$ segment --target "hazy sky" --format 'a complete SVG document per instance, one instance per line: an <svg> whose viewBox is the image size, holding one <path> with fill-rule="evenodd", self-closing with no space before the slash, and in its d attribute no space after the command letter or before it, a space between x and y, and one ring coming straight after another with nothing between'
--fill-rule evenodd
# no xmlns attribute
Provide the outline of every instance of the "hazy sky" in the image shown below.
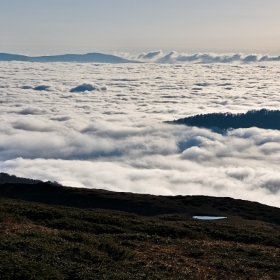
<svg viewBox="0 0 280 280"><path fill-rule="evenodd" d="M274 0L171 0L140 0L45 0L0 0L0 52L18 53L36 55L42 54L81 53L98 51L105 52L124 51L137 52L161 49L165 51L175 50L181 52L243 52L247 53L254 52L280 54L280 0Z"/></svg>

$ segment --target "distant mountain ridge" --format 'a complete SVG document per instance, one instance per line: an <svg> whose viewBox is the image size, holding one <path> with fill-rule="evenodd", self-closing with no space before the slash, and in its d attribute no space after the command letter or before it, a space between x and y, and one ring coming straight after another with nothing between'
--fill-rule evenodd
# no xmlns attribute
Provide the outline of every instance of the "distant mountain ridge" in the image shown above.
<svg viewBox="0 0 280 280"><path fill-rule="evenodd" d="M130 60L126 59L113 55L98 53L76 54L53 55L51 56L29 56L13 54L5 53L0 53L0 61L15 61L38 62L69 62L92 63L139 63L138 61Z"/></svg>

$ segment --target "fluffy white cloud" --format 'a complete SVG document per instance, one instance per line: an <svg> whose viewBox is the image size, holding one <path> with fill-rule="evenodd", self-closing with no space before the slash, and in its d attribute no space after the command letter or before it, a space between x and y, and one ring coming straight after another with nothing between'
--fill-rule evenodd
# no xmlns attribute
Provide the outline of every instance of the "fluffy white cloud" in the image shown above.
<svg viewBox="0 0 280 280"><path fill-rule="evenodd" d="M180 125L164 124L164 122L194 114L217 112L244 112L251 109L279 109L279 64L145 64L117 64L42 63L0 62L0 170L20 176L57 181L69 186L96 188L104 188L110 190L172 195L179 194L199 194L232 197L253 200L280 207L280 131L254 128L232 130L227 133ZM77 91L70 93L71 89L83 84L100 85L100 90L86 93ZM37 85L47 85L49 90L33 90ZM178 59L178 54L172 53L164 58Z"/></svg>
<svg viewBox="0 0 280 280"><path fill-rule="evenodd" d="M147 53L145 53L138 55L138 59L149 60L154 60L158 59L158 58L163 56L163 52L160 50L158 51L154 51Z"/></svg>

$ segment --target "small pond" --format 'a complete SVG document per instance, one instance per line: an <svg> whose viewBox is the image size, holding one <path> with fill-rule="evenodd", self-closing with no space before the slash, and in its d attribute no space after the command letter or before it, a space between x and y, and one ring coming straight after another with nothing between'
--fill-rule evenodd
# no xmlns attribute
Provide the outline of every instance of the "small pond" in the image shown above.
<svg viewBox="0 0 280 280"><path fill-rule="evenodd" d="M225 219L228 217L216 216L193 216L194 219L205 220L216 220Z"/></svg>

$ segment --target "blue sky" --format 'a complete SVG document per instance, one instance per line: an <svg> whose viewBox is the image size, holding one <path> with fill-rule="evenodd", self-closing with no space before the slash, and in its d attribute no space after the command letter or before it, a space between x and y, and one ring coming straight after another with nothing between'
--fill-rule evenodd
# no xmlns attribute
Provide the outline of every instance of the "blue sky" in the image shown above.
<svg viewBox="0 0 280 280"><path fill-rule="evenodd" d="M249 53L254 52L276 54L280 54L280 0L237 0L233 1L225 0L140 0L48 0L0 0L0 52L20 53L32 55L70 53L82 53L98 51L110 53L117 51L141 52L161 49L165 51L175 50L179 52L242 52Z"/></svg>

